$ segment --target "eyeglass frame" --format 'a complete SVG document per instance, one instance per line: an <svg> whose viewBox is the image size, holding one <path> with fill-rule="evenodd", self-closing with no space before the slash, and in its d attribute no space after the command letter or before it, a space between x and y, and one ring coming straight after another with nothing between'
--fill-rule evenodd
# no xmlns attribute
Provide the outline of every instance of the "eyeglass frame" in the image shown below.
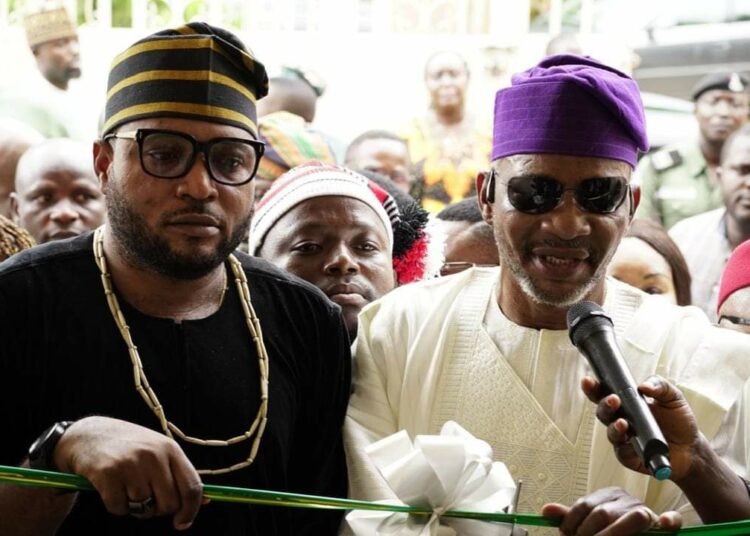
<svg viewBox="0 0 750 536"><path fill-rule="evenodd" d="M256 177L259 164L265 150L265 143L259 140L230 137L222 137L214 138L202 143L187 133L166 129L139 128L135 130L107 134L102 138L105 142L114 139L125 139L135 141L138 147L138 151L141 168L147 174L156 178L167 179L178 179L187 175L192 169L199 153L203 155L206 169L211 179L220 184L230 186L242 186L249 183ZM162 176L147 170L143 160L143 141L149 134L167 134L177 136L190 142L192 146L192 155L183 172L173 176ZM210 149L215 145L223 142L236 142L251 146L255 152L256 156L255 166L249 178L241 182L228 182L217 179L211 167L209 156Z"/></svg>
<svg viewBox="0 0 750 536"><path fill-rule="evenodd" d="M733 324L746 326L750 326L750 318L747 318L730 315L720 315L716 325L720 325L722 319L726 319L728 321Z"/></svg>

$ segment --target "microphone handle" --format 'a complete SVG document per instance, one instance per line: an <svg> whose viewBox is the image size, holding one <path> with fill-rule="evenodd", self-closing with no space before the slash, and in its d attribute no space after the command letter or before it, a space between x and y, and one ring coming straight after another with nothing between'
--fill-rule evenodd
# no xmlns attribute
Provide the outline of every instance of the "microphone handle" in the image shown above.
<svg viewBox="0 0 750 536"><path fill-rule="evenodd" d="M671 477L671 467L668 460L669 447L644 398L637 390L635 381L620 352L612 328L606 327L592 333L579 342L579 346L599 380L609 391L618 395L621 400L621 410L629 424L632 434L631 443L645 466L659 481Z"/></svg>

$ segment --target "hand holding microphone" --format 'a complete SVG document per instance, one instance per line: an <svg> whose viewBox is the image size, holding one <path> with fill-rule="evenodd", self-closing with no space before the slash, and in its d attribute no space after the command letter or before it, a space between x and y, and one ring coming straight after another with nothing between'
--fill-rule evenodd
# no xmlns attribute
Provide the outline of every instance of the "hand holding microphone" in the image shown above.
<svg viewBox="0 0 750 536"><path fill-rule="evenodd" d="M618 457L626 466L649 473L660 481L672 477L672 469L669 458L670 447L643 396L638 392L638 388L616 342L612 321L596 303L582 302L571 307L568 312L567 319L571 340L589 362L601 385L597 388L589 384L589 398L599 399L611 393L618 397L607 397L599 404L598 417L607 425L620 409L627 423L616 421L609 425L608 436L615 446L629 434L632 451L618 450ZM635 467L632 453L640 463Z"/></svg>

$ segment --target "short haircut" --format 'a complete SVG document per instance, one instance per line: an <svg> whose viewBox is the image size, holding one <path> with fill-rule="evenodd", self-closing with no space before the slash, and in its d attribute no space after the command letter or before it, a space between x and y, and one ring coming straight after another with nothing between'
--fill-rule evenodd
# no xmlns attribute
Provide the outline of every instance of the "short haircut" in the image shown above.
<svg viewBox="0 0 750 536"><path fill-rule="evenodd" d="M626 236L640 239L650 246L665 259L671 268L673 281L675 289L677 304L682 306L691 305L691 276L685 259L679 248L666 231L659 223L644 219L634 219Z"/></svg>
<svg viewBox="0 0 750 536"><path fill-rule="evenodd" d="M733 144L738 138L746 136L750 136L750 123L747 123L731 134L725 141L722 147L720 158L720 162L722 165L729 156L730 151Z"/></svg>
<svg viewBox="0 0 750 536"><path fill-rule="evenodd" d="M392 132L384 130L368 130L359 135L351 141L346 150L344 161L348 162L357 148L366 141L383 139L395 141L408 145L407 144L406 140Z"/></svg>
<svg viewBox="0 0 750 536"><path fill-rule="evenodd" d="M483 221L483 219L476 196L471 196L463 200L449 205L443 208L437 215L438 219L446 221L457 221L475 223Z"/></svg>

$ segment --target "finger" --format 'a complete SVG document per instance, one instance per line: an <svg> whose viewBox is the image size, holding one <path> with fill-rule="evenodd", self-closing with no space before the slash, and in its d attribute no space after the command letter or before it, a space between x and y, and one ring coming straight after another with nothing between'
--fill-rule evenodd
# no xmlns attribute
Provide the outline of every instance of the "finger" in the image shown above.
<svg viewBox="0 0 750 536"><path fill-rule="evenodd" d="M598 532L589 534L596 534L599 536L626 536L640 533L658 525L658 516L642 504L630 510L615 520L604 527Z"/></svg>
<svg viewBox="0 0 750 536"><path fill-rule="evenodd" d="M557 503L548 503L543 505L541 513L543 517L555 518L564 517L568 513L569 509L567 506Z"/></svg>
<svg viewBox="0 0 750 536"><path fill-rule="evenodd" d="M165 457L162 463L155 473L151 473L154 475L151 481L151 486L156 501L157 511L157 515L165 515L172 514L178 511L181 505L181 499L169 463L169 459Z"/></svg>
<svg viewBox="0 0 750 536"><path fill-rule="evenodd" d="M597 380L589 376L585 376L581 382L581 387L584 393L591 402L598 403L605 396L609 394Z"/></svg>
<svg viewBox="0 0 750 536"><path fill-rule="evenodd" d="M616 414L621 405L621 400L617 395L611 394L600 401L597 406L596 415L597 419L604 424L608 425L616 419Z"/></svg>
<svg viewBox="0 0 750 536"><path fill-rule="evenodd" d="M622 496L623 492L618 488L603 488L577 500L570 508L568 512L564 517L559 528L564 534L578 534L581 525L595 508L599 508L604 504L616 500Z"/></svg>
<svg viewBox="0 0 750 536"><path fill-rule="evenodd" d="M680 404L684 402L684 397L680 390L663 378L659 376L652 376L639 385L638 390L643 394L654 399L661 405Z"/></svg>
<svg viewBox="0 0 750 536"><path fill-rule="evenodd" d="M677 531L682 527L683 521L682 517L680 513L675 511L663 512L659 517L659 527L664 530L671 531Z"/></svg>
<svg viewBox="0 0 750 536"><path fill-rule="evenodd" d="M185 530L191 526L201 506L203 498L203 491L201 479L197 472L180 448L175 443L174 448L174 454L171 459L172 475L181 500L180 508L175 514L173 520L173 525L176 530Z"/></svg>
<svg viewBox="0 0 750 536"><path fill-rule="evenodd" d="M120 480L107 476L102 475L97 477L90 477L89 480L98 492L103 503L108 512L115 515L124 516L128 514L128 497L126 489Z"/></svg>
<svg viewBox="0 0 750 536"><path fill-rule="evenodd" d="M610 443L617 447L627 443L630 439L628 422L625 419L619 418L607 426L607 437Z"/></svg>
<svg viewBox="0 0 750 536"><path fill-rule="evenodd" d="M156 510L158 506L158 501L153 492L150 485L144 481L143 482L131 483L125 486L127 496L126 501L126 507L128 514L132 515L137 518L144 519L152 517L156 514ZM143 503L149 506L142 512L134 512L130 503L134 506L138 503ZM149 499L153 500L147 503L145 502Z"/></svg>

